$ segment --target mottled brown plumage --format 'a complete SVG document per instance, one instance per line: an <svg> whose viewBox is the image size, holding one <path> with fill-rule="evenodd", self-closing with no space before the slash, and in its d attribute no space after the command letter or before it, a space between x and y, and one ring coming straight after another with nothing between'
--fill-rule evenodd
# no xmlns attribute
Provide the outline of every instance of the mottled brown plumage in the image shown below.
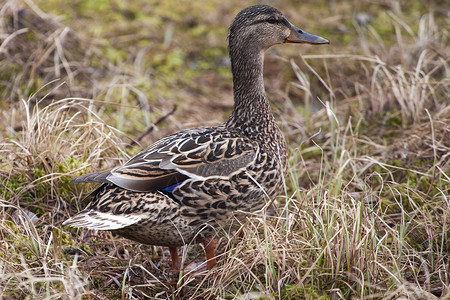
<svg viewBox="0 0 450 300"><path fill-rule="evenodd" d="M81 212L63 224L100 230L109 230L128 238L146 244L167 246L171 248L174 269L181 267L175 248L194 242L204 242L209 262L208 269L215 263L212 238L218 228L227 231L237 227L249 214L260 211L280 193L287 168L287 153L284 138L275 121L264 91L263 74L263 52L271 46L287 42L298 43L325 44L327 40L304 32L290 24L280 12L266 5L257 5L245 9L239 13L230 27L229 38L229 49L233 76L234 108L229 120L222 126L189 129L172 134L151 145L124 165L113 170L83 175L72 182L100 182L104 184L93 193L93 201Z"/></svg>

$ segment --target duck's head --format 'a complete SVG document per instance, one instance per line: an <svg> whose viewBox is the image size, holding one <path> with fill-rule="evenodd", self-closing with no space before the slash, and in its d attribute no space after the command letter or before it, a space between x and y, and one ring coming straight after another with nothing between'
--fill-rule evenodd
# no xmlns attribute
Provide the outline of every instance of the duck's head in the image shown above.
<svg viewBox="0 0 450 300"><path fill-rule="evenodd" d="M327 44L330 42L323 38L303 31L290 23L283 14L276 9L266 5L256 5L244 9L237 15L230 27L229 34L229 41L230 51L234 48L251 47L255 49L264 50L274 45L284 43L297 43L320 44Z"/></svg>

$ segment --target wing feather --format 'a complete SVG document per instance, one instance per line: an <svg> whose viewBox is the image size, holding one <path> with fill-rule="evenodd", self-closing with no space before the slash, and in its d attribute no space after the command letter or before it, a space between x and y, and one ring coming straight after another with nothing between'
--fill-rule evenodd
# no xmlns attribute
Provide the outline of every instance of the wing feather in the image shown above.
<svg viewBox="0 0 450 300"><path fill-rule="evenodd" d="M110 171L99 172L97 176L87 174L75 179L74 182L84 182L88 180L98 182L111 182L123 188L135 191L146 192L159 190L191 178L218 176L222 177L229 176L236 171L249 165L255 158L259 146L253 142L237 133L230 132L226 127L222 126L214 128L200 128L182 131L166 137L151 145L146 149L134 157L124 165Z"/></svg>

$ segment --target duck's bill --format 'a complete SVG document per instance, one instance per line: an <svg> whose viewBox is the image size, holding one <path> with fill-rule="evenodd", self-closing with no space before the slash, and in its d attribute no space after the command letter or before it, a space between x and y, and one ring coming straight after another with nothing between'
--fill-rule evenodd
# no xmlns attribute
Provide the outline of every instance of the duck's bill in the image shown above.
<svg viewBox="0 0 450 300"><path fill-rule="evenodd" d="M293 27L289 36L286 38L285 43L299 43L318 44L329 44L329 41L319 36L308 33L296 27Z"/></svg>

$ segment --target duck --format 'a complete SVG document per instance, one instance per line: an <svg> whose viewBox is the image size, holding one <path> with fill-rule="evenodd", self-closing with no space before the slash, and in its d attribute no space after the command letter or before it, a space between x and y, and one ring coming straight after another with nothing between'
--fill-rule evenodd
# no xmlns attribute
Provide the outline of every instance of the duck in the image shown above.
<svg viewBox="0 0 450 300"><path fill-rule="evenodd" d="M85 174L73 179L73 183L95 182L102 184L90 194L92 200L82 211L65 221L63 225L98 230L106 230L139 243L168 247L170 252L173 271L180 271L181 263L177 248L194 243L203 243L206 259L206 269L211 270L216 263L214 237L221 232L230 232L240 227L246 218L263 213L282 191L284 178L287 173L287 146L282 133L277 125L265 92L263 77L264 52L271 46L287 43L328 44L329 40L306 32L291 24L281 12L269 5L255 5L244 9L237 14L229 29L228 45L233 81L234 104L230 117L224 124L214 127L203 127L186 129L169 135L155 142L124 164L111 170Z"/></svg>

